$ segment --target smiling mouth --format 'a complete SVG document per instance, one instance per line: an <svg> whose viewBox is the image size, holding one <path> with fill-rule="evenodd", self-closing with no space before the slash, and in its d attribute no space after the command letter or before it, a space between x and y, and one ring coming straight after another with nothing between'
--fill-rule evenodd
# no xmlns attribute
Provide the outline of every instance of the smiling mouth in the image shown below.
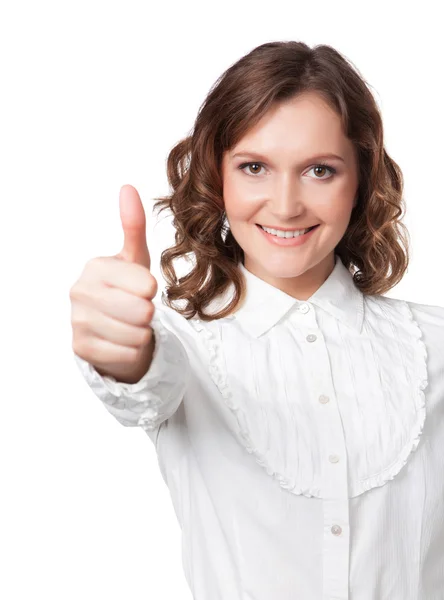
<svg viewBox="0 0 444 600"><path fill-rule="evenodd" d="M306 229L305 233L307 233L319 226L321 224L317 224L317 225L312 226ZM265 231L264 227L259 224L257 224L255 225ZM278 229L275 231L280 231L282 232L284 230L280 230Z"/></svg>

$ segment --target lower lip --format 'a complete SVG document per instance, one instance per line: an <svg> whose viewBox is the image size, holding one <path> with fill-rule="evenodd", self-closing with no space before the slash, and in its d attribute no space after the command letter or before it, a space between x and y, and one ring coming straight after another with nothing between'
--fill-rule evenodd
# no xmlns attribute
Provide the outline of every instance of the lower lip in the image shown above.
<svg viewBox="0 0 444 600"><path fill-rule="evenodd" d="M256 225L260 232L272 243L279 246L299 246L303 244L310 239L313 234L318 230L319 226L318 224L315 228L304 234L296 237L288 238L279 237L268 233L264 230L258 225Z"/></svg>

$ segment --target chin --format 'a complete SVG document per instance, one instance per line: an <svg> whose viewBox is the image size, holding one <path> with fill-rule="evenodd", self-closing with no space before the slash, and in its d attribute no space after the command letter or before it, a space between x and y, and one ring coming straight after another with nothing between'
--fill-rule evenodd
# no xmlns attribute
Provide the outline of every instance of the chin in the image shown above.
<svg viewBox="0 0 444 600"><path fill-rule="evenodd" d="M264 260L256 260L254 261L250 261L246 266L250 265L255 270L273 278L294 278L303 274L314 265L298 264L298 261L281 261L277 264Z"/></svg>
<svg viewBox="0 0 444 600"><path fill-rule="evenodd" d="M282 267L275 269L269 273L270 275L277 278L282 278L282 279L286 278L290 279L291 278L296 278L302 275L308 271L312 267L302 267L298 268L291 264L288 268Z"/></svg>

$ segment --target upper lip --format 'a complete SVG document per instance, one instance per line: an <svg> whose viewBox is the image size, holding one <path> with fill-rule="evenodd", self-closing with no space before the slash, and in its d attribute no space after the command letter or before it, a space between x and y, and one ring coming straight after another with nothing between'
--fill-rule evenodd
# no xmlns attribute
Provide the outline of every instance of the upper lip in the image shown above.
<svg viewBox="0 0 444 600"><path fill-rule="evenodd" d="M274 225L258 224L264 227L266 227L272 229L283 231L290 231L303 230L314 226L319 224L315 224L302 227L285 228L273 226Z"/></svg>

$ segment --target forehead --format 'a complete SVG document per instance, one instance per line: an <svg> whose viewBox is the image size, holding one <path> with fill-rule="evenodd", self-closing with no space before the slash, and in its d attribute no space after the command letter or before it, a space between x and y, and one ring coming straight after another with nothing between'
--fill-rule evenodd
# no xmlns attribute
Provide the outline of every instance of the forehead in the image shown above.
<svg viewBox="0 0 444 600"><path fill-rule="evenodd" d="M319 153L328 152L350 156L353 152L353 144L344 133L340 116L322 97L313 93L304 93L299 96L275 105L251 128L247 132L224 156L224 160L229 160L235 152L247 150L254 151L279 158L289 154L302 158Z"/></svg>

